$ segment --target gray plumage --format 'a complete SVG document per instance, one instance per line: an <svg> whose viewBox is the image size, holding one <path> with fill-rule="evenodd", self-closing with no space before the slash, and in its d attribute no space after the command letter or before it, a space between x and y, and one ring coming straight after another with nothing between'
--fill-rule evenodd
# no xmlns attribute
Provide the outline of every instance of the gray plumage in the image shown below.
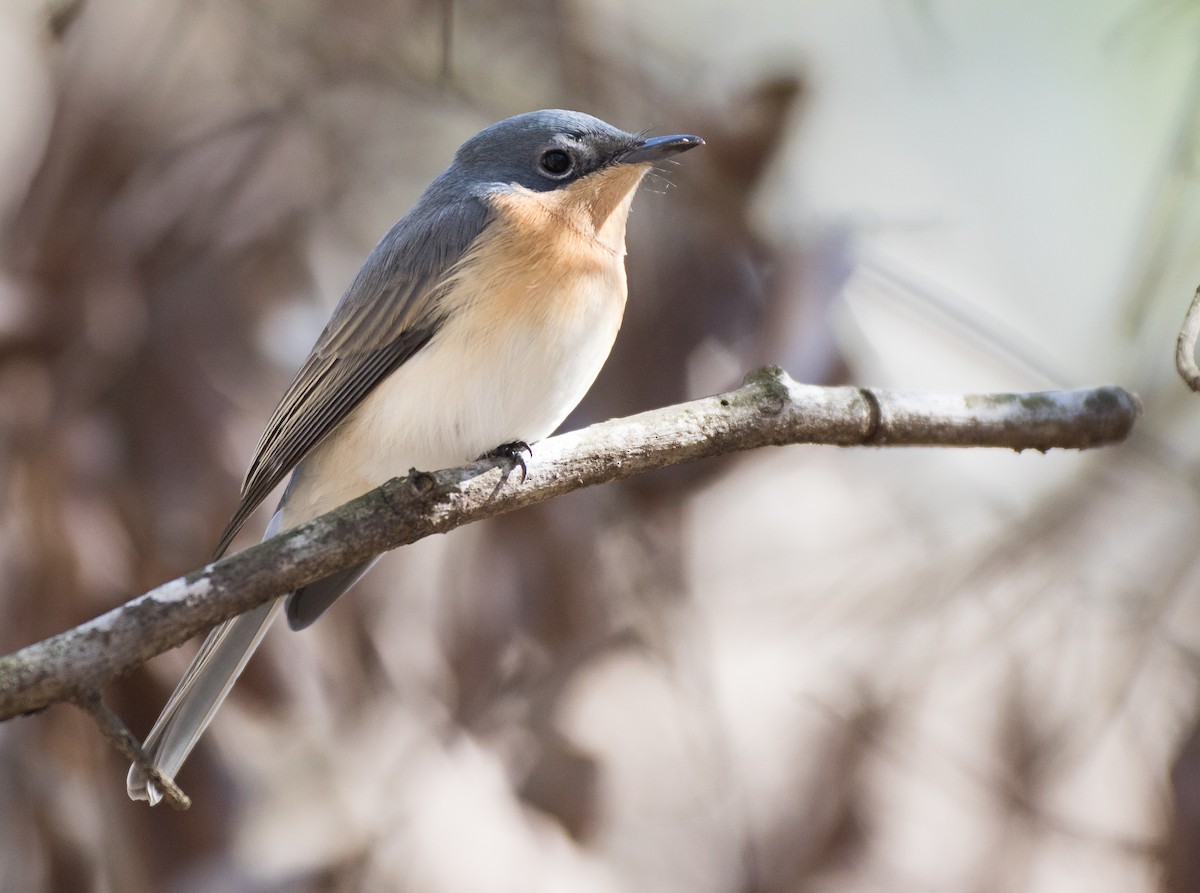
<svg viewBox="0 0 1200 893"><path fill-rule="evenodd" d="M469 195L445 204L431 187L409 214L396 224L375 247L345 294L267 425L243 484L241 501L220 538L214 557L223 554L246 519L306 454L336 427L381 379L427 344L444 321L437 297L437 284L485 227L489 211L479 198Z"/></svg>

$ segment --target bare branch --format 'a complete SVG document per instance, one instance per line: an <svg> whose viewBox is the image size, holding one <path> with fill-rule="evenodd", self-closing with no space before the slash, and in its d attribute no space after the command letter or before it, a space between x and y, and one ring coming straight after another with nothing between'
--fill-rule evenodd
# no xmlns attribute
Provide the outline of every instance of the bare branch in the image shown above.
<svg viewBox="0 0 1200 893"><path fill-rule="evenodd" d="M1177 340L1176 364L1179 375L1192 391L1200 391L1200 367L1196 362L1196 351L1197 341L1200 336L1200 288L1197 287Z"/></svg>
<svg viewBox="0 0 1200 893"><path fill-rule="evenodd" d="M777 367L752 372L744 386L728 393L591 426L537 443L523 483L506 460L489 459L435 473L411 472L313 521L163 585L85 624L0 658L0 721L66 700L86 700L112 680L224 619L385 551L585 487L707 457L765 446L801 443L840 445L998 447L1016 450L1083 449L1120 442L1130 433L1140 409L1137 397L1117 387L1022 394L950 395L799 385Z"/></svg>
<svg viewBox="0 0 1200 893"><path fill-rule="evenodd" d="M174 780L162 774L146 754L138 740L116 714L104 704L98 693L90 693L75 697L72 701L91 717L107 740L128 760L143 767L158 785L166 800L173 808L182 811L190 808L191 800L177 785Z"/></svg>

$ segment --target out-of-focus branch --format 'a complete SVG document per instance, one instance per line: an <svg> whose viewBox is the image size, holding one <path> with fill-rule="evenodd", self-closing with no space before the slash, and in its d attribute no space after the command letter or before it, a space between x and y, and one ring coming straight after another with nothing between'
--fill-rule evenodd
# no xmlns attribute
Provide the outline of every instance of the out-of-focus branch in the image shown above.
<svg viewBox="0 0 1200 893"><path fill-rule="evenodd" d="M703 458L765 446L802 443L840 445L997 447L1016 450L1083 449L1120 442L1128 435L1140 411L1137 397L1117 387L1021 394L943 395L847 387L827 388L799 384L775 367L753 372L742 387L731 392L599 424L537 443L524 481L507 460L487 459L457 468L429 473L414 471L308 523L165 584L93 620L0 659L0 721L67 700L93 704L101 686L220 621L387 550L589 486Z"/></svg>
<svg viewBox="0 0 1200 893"><path fill-rule="evenodd" d="M1200 287L1198 287L1194 295L1177 339L1176 366L1180 376L1190 389L1200 392L1200 368L1196 361L1196 353L1197 341L1200 336Z"/></svg>

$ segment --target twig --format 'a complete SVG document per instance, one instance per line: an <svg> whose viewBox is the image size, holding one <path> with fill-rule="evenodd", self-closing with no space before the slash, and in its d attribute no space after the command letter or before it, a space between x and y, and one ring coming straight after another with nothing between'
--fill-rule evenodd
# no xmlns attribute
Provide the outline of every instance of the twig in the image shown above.
<svg viewBox="0 0 1200 893"><path fill-rule="evenodd" d="M1200 288L1197 287L1177 340L1176 365L1180 376L1190 389L1200 392L1200 367L1196 362L1196 351L1197 341L1200 336Z"/></svg>
<svg viewBox="0 0 1200 893"><path fill-rule="evenodd" d="M1017 450L1082 449L1120 442L1131 431L1139 411L1138 398L1117 387L1026 394L936 395L844 387L824 388L798 384L776 367L753 372L743 387L727 393L592 426L535 444L525 481L512 474L509 460L490 459L453 469L398 478L324 516L164 585L80 626L0 658L0 720L99 691L108 682L217 623L278 596L401 545L558 496L580 488L702 458L770 445L813 443L837 445L1001 447Z"/></svg>
<svg viewBox="0 0 1200 893"><path fill-rule="evenodd" d="M158 785L168 803L177 810L188 810L192 801L177 785L172 778L164 775L154 766L137 739L116 714L104 704L98 693L93 692L75 696L71 701L89 715L110 743L128 760L143 767Z"/></svg>

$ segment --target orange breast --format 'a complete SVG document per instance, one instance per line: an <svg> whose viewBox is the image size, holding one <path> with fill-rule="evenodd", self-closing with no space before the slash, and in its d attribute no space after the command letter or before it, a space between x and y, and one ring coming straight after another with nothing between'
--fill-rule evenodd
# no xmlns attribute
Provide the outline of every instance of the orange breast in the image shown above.
<svg viewBox="0 0 1200 893"><path fill-rule="evenodd" d="M624 263L626 222L629 207L644 170L637 166L619 166L587 176L565 188L543 193L516 187L489 197L495 216L486 233L464 259L455 275L456 286L447 293L472 303L471 312L482 314L488 326L570 327L575 316L605 315L595 302L616 304L617 322L624 305L626 290Z"/></svg>

